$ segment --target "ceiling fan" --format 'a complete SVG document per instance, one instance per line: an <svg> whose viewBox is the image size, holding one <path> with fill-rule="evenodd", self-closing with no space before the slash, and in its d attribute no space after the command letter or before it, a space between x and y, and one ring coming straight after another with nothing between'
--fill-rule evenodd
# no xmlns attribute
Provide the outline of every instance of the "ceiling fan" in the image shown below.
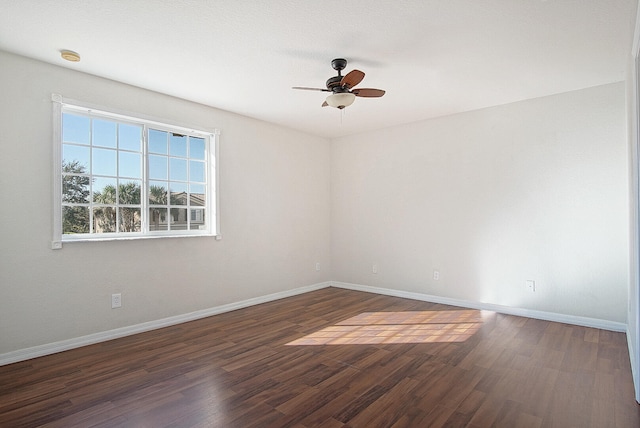
<svg viewBox="0 0 640 428"><path fill-rule="evenodd" d="M333 93L327 97L321 107L331 106L339 109L343 109L353 103L356 97L381 97L385 94L385 90L368 88L353 88L363 80L365 73L359 70L353 70L342 77L341 71L345 69L347 63L346 59L339 58L331 61L332 68L338 72L338 75L330 78L326 81L326 89L305 87L294 87L291 89L311 90L327 92Z"/></svg>

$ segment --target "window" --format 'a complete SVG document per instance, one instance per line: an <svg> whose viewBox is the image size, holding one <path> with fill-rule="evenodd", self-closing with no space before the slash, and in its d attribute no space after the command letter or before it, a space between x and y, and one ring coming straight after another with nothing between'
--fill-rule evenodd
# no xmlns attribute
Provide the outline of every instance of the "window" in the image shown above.
<svg viewBox="0 0 640 428"><path fill-rule="evenodd" d="M54 129L56 186L54 200L57 215L54 226L54 248L59 248L61 241L158 237L167 236L217 235L216 208L216 164L217 133L193 130L95 109L67 102L54 95Z"/></svg>

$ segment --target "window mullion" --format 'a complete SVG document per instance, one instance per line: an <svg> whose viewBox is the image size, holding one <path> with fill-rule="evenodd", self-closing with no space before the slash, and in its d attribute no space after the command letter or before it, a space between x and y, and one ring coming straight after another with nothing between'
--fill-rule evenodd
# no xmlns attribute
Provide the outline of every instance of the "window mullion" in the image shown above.
<svg viewBox="0 0 640 428"><path fill-rule="evenodd" d="M142 141L142 178L141 201L141 230L143 234L148 234L150 230L149 211L149 185L148 168L149 162L148 139L149 126L147 124L143 124Z"/></svg>
<svg viewBox="0 0 640 428"><path fill-rule="evenodd" d="M62 241L105 240L146 236L150 237L173 236L208 235L218 230L214 222L218 194L214 181L216 156L210 156L216 146L213 134L101 110L83 103L71 104L61 96L51 97L54 104L54 209L53 248ZM156 133L167 135L167 153L158 151ZM156 161L161 157L166 158L166 175L164 179ZM75 169L86 172L62 173L65 164L73 164ZM66 177L72 177L78 189L68 186ZM87 212L65 208L87 206ZM150 214L150 200L159 208ZM192 191L197 195L196 201L192 201ZM161 186L167 189L163 198ZM94 199L97 191L101 194L99 199ZM86 181L73 178L77 177L87 177ZM172 151L174 141L178 150ZM136 140L142 145L136 149ZM141 163L135 164L137 156ZM204 204L200 200L204 196Z"/></svg>

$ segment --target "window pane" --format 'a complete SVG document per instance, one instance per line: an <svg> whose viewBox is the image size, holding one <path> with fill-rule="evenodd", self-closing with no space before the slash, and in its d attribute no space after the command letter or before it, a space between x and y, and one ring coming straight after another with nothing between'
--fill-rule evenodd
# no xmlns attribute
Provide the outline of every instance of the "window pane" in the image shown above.
<svg viewBox="0 0 640 428"><path fill-rule="evenodd" d="M124 152L120 151L119 154L119 176L121 177L142 178L142 155L139 153Z"/></svg>
<svg viewBox="0 0 640 428"><path fill-rule="evenodd" d="M103 175L116 176L117 172L116 163L116 156L117 152L114 150L102 149L94 148L92 156L92 173L95 175Z"/></svg>
<svg viewBox="0 0 640 428"><path fill-rule="evenodd" d="M192 230L205 229L206 227L204 221L204 210L202 209L195 209L191 210L191 216L190 229Z"/></svg>
<svg viewBox="0 0 640 428"><path fill-rule="evenodd" d="M148 149L150 153L167 154L167 149L168 133L166 132L153 129L149 129L149 138Z"/></svg>
<svg viewBox="0 0 640 428"><path fill-rule="evenodd" d="M116 204L116 178L108 178L100 177L98 178L94 178L93 183L93 202L97 204Z"/></svg>
<svg viewBox="0 0 640 428"><path fill-rule="evenodd" d="M93 213L94 222L93 223L93 233L111 233L116 231L116 207L101 207L99 208L94 208Z"/></svg>
<svg viewBox="0 0 640 428"><path fill-rule="evenodd" d="M78 116L66 113L63 113L63 127L62 131L63 137L63 142L69 142L88 145L90 141L90 120L88 117Z"/></svg>
<svg viewBox="0 0 640 428"><path fill-rule="evenodd" d="M89 207L69 206L63 206L63 225L62 229L64 234L89 233L89 227L90 223L89 218Z"/></svg>
<svg viewBox="0 0 640 428"><path fill-rule="evenodd" d="M204 206L206 201L205 196L206 198L205 191L205 186L202 184L190 184L190 204L193 206Z"/></svg>
<svg viewBox="0 0 640 428"><path fill-rule="evenodd" d="M63 153L62 168L63 172L88 173L90 164L90 151L89 147L77 146L65 144L63 146Z"/></svg>
<svg viewBox="0 0 640 428"><path fill-rule="evenodd" d="M142 131L142 127L133 125L123 124L119 124L119 148L124 150L141 151Z"/></svg>
<svg viewBox="0 0 640 428"><path fill-rule="evenodd" d="M190 181L205 182L205 163L198 161L190 161Z"/></svg>
<svg viewBox="0 0 640 428"><path fill-rule="evenodd" d="M187 208L170 208L171 214L170 219L171 221L170 226L171 230L187 230Z"/></svg>
<svg viewBox="0 0 640 428"><path fill-rule="evenodd" d="M168 201L167 195L168 193L168 182L163 182L153 181L149 183L149 203L153 205L167 205Z"/></svg>
<svg viewBox="0 0 640 428"><path fill-rule="evenodd" d="M187 189L188 185L185 183L178 183L170 182L170 205L187 205Z"/></svg>
<svg viewBox="0 0 640 428"><path fill-rule="evenodd" d="M66 203L89 203L90 189L90 177L86 176L68 175L63 175L62 180L62 201Z"/></svg>
<svg viewBox="0 0 640 428"><path fill-rule="evenodd" d="M187 157L187 136L179 134L172 133L170 139L170 155L174 156Z"/></svg>
<svg viewBox="0 0 640 428"><path fill-rule="evenodd" d="M149 155L149 179L168 179L167 166L167 157L163 156Z"/></svg>
<svg viewBox="0 0 640 428"><path fill-rule="evenodd" d="M93 119L93 145L96 146L109 147L116 148L116 123L108 121L97 119Z"/></svg>
<svg viewBox="0 0 640 428"><path fill-rule="evenodd" d="M203 138L191 137L189 138L190 146L190 151L189 156L191 159L195 159L204 160L205 158L205 141Z"/></svg>
<svg viewBox="0 0 640 428"><path fill-rule="evenodd" d="M170 180L184 181L188 181L187 166L187 159L182 159L170 158Z"/></svg>
<svg viewBox="0 0 640 428"><path fill-rule="evenodd" d="M118 201L120 204L135 205L139 205L141 201L141 181L133 180L125 182L120 182L118 189Z"/></svg>
<svg viewBox="0 0 640 428"><path fill-rule="evenodd" d="M149 208L149 230L151 231L164 230L168 230L167 213L167 208Z"/></svg>
<svg viewBox="0 0 640 428"><path fill-rule="evenodd" d="M119 232L141 232L141 212L139 208L120 208L120 219Z"/></svg>
<svg viewBox="0 0 640 428"><path fill-rule="evenodd" d="M141 237L151 231L165 231L176 235L209 230L205 222L205 209L215 209L209 199L212 191L208 182L212 167L209 163L209 137L197 131L195 136L186 135L178 128L114 114L97 112L78 106L62 105L62 127L57 144L61 152L61 194L57 196L56 209L62 212L63 234L112 234L114 239L126 238L126 234L134 233Z"/></svg>

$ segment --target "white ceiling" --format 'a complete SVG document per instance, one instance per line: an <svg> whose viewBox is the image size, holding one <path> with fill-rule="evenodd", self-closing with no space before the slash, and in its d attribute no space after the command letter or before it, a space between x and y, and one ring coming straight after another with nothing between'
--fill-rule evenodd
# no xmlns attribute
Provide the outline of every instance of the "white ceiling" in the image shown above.
<svg viewBox="0 0 640 428"><path fill-rule="evenodd" d="M321 136L336 137L404 123L624 80L630 51L637 0L199 0L0 0L0 49L186 99ZM327 93L291 90L292 86L324 87L326 79L336 74L329 62L339 56L349 60L346 72L357 67L367 74L360 86L385 89L388 93L381 99L359 98L343 112L330 107L320 108ZM70 63L60 59L60 49L71 49L82 55L81 63Z"/></svg>

